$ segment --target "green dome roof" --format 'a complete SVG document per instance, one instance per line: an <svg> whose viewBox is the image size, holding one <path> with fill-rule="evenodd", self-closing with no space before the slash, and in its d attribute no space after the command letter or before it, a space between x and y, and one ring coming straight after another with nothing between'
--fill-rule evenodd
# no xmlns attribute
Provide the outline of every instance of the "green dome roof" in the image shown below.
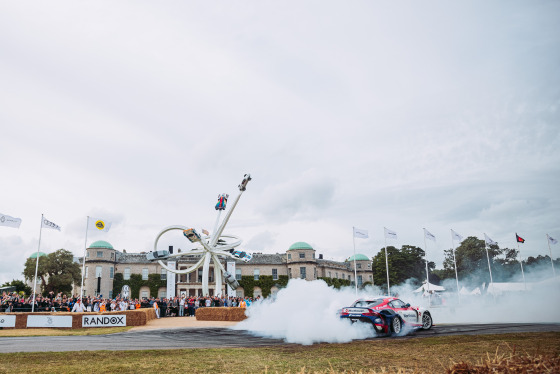
<svg viewBox="0 0 560 374"><path fill-rule="evenodd" d="M354 257L356 261L370 261L372 260L368 257L362 254L357 254L354 256L349 257L346 261L348 262L353 261L354 261Z"/></svg>
<svg viewBox="0 0 560 374"><path fill-rule="evenodd" d="M42 252L35 252L29 256L29 258L33 258L33 259L37 258L37 254L40 257L47 256L47 254Z"/></svg>
<svg viewBox="0 0 560 374"><path fill-rule="evenodd" d="M289 250L300 249L313 249L308 243L304 242L296 242L290 246Z"/></svg>
<svg viewBox="0 0 560 374"><path fill-rule="evenodd" d="M101 248L114 249L112 245L106 241L100 240L93 243L88 247L91 248Z"/></svg>

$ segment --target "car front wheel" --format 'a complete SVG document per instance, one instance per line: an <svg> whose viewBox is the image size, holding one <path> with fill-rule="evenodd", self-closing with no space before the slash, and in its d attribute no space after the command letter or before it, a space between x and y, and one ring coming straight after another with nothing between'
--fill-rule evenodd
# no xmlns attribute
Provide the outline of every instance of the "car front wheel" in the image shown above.
<svg viewBox="0 0 560 374"><path fill-rule="evenodd" d="M402 323L401 319L397 316L395 316L392 320L391 324L391 328L392 332L396 335L398 335L401 333L402 329Z"/></svg>
<svg viewBox="0 0 560 374"><path fill-rule="evenodd" d="M427 330L431 328L433 324L432 318L430 314L426 312L426 313L423 314L422 319L422 329Z"/></svg>

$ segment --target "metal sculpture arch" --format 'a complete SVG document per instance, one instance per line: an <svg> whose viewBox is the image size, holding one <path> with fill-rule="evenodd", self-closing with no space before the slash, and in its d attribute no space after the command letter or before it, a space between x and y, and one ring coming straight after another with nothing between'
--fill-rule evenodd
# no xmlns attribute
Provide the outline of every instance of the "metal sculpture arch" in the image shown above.
<svg viewBox="0 0 560 374"><path fill-rule="evenodd" d="M226 271L220 261L221 258L228 258L241 259L249 262L252 256L242 251L240 251L234 249L242 243L242 239L234 235L227 235L223 234L224 229L230 217L246 187L251 178L250 174L246 174L238 187L240 192L235 199L233 205L227 213L220 225L219 222L221 214L226 208L228 194L220 194L215 208L218 212L214 229L212 235L204 230L201 236L195 229L180 225L175 225L164 228L156 237L154 244L154 251L147 254L147 259L153 261L157 260L160 265L169 272L177 274L187 274L193 272L202 267L202 291L204 296L209 296L209 290L208 277L211 260L214 264L214 277L216 294L221 293L222 275L225 281L232 289L236 289L239 285L234 275ZM167 251L157 251L157 245L162 235L173 230L182 230L184 234L190 242L198 244L197 247L187 252L172 254ZM180 270L168 267L163 261L192 255L201 255L200 259L193 265L186 269Z"/></svg>

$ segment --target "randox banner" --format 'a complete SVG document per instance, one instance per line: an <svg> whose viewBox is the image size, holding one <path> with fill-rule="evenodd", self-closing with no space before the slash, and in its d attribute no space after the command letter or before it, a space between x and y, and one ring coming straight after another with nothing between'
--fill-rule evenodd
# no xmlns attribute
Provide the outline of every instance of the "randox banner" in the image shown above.
<svg viewBox="0 0 560 374"><path fill-rule="evenodd" d="M82 328L91 327L109 327L126 326L126 315L98 315L88 316L84 315L82 318Z"/></svg>
<svg viewBox="0 0 560 374"><path fill-rule="evenodd" d="M38 315L27 315L27 327L33 327L46 328L50 327L57 328L72 328L72 316L62 316L44 315L46 316Z"/></svg>
<svg viewBox="0 0 560 374"><path fill-rule="evenodd" d="M16 320L16 316L14 315L0 315L0 328L9 327L15 327Z"/></svg>

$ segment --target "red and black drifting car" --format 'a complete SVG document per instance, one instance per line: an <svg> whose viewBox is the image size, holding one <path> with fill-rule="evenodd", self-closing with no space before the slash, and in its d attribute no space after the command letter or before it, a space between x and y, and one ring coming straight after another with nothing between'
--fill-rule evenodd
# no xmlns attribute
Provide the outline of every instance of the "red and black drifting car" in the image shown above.
<svg viewBox="0 0 560 374"><path fill-rule="evenodd" d="M373 327L375 332L379 334L392 335L398 335L407 330L423 329L428 330L433 326L433 321L430 313L427 309L420 307L412 306L395 297L382 296L371 298L362 298L357 300L349 307L345 307L340 310L340 318L349 319L353 322L361 322L370 323Z"/></svg>

